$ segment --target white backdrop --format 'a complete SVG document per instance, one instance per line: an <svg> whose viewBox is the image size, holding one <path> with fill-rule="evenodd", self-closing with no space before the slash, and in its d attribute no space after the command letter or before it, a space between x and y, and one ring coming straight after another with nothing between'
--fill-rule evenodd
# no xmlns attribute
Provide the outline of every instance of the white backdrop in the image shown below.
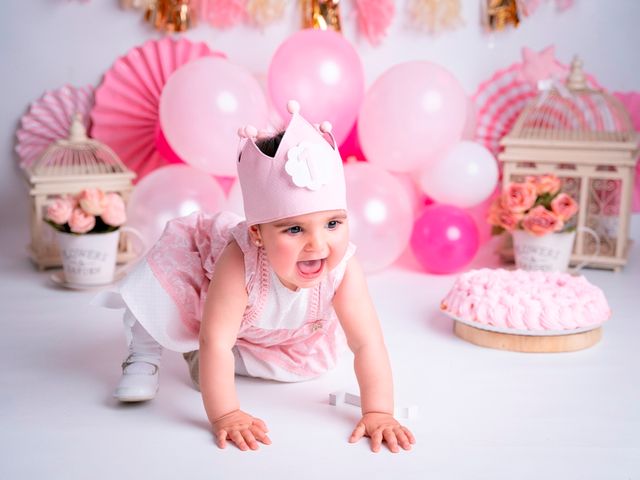
<svg viewBox="0 0 640 480"><path fill-rule="evenodd" d="M429 60L445 66L458 78L469 94L474 92L478 83L487 78L496 70L521 60L521 47L526 46L539 50L551 44L556 45L556 58L567 64L576 52L583 58L586 70L594 74L603 86L610 90L640 90L640 56L637 52L635 31L640 20L640 3L636 0L575 0L575 6L566 12L556 13L553 1L544 2L534 15L524 19L519 28L491 34L485 33L479 25L480 0L462 0L465 25L456 30L432 36L408 28L405 0L397 2L397 14L386 39L380 47L374 47L357 35L351 2L342 0L342 12L345 36L354 43L362 58L368 86L380 74L394 64L409 60ZM0 19L0 67L2 82L2 107L0 111L0 136L4 161L0 162L0 212L3 232L27 238L27 191L14 154L16 127L31 101L37 99L45 90L56 89L65 84L80 86L88 84L98 85L103 74L120 55L149 39L163 37L143 21L139 12L120 10L117 0L92 0L88 2L61 0L6 0ZM265 75L272 54L284 38L299 28L300 14L297 2L290 1L284 18L263 31L247 27L239 27L223 31L203 24L185 34L189 39L206 41L214 49L224 51L232 61L244 66L257 75Z"/></svg>

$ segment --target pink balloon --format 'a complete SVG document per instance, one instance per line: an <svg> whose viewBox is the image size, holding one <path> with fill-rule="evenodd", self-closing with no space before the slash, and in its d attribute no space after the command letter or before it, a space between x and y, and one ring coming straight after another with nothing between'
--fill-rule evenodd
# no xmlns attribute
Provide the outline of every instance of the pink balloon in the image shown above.
<svg viewBox="0 0 640 480"><path fill-rule="evenodd" d="M348 161L349 157L353 157L358 160L365 160L365 157L360 145L358 137L357 128L357 122L352 128L346 138L339 147L339 151L343 161Z"/></svg>
<svg viewBox="0 0 640 480"><path fill-rule="evenodd" d="M286 39L278 48L272 58L268 71L268 90L272 102L282 118L288 119L290 115L286 109L287 102L292 99L300 102L302 115L311 122L320 123L326 120L332 123L334 136L338 144L342 143L347 136L356 119L364 93L364 74L361 61L355 49L341 34L331 31L307 29L295 33Z"/></svg>
<svg viewBox="0 0 640 480"><path fill-rule="evenodd" d="M369 272L381 269L391 264L400 256L407 246L411 233L413 218L412 206L408 195L400 181L382 169L364 162L345 164L345 176L347 188L347 200L351 238L358 248L357 254L365 271Z"/></svg>
<svg viewBox="0 0 640 480"><path fill-rule="evenodd" d="M245 217L244 206L241 187L239 181L236 181L231 187L228 192L224 210L232 212L244 218Z"/></svg>
<svg viewBox="0 0 640 480"><path fill-rule="evenodd" d="M475 103L471 97L467 97L467 105L465 121L462 134L462 139L465 140L474 141L476 136L477 120L477 109Z"/></svg>
<svg viewBox="0 0 640 480"><path fill-rule="evenodd" d="M437 155L456 143L461 137L465 122L467 98L461 85L453 75L441 66L423 61L413 61L394 66L382 74L367 91L358 118L358 131L361 144L366 157L369 161L391 171L410 172L429 164Z"/></svg>
<svg viewBox="0 0 640 480"><path fill-rule="evenodd" d="M463 210L457 207L441 204L434 204L425 208L421 216L416 220L411 237L411 248L417 259L426 271L438 274L445 274L455 272L469 263L475 255L479 246L479 237L477 228L472 217Z"/></svg>
<svg viewBox="0 0 640 480"><path fill-rule="evenodd" d="M267 102L258 82L247 70L224 59L215 57L205 57L189 63L175 71L169 78L161 94L159 112L161 128L171 149L188 164L205 172L223 176L237 176L236 167L238 142L237 129L250 123L259 128L266 127L268 120Z"/></svg>
<svg viewBox="0 0 640 480"><path fill-rule="evenodd" d="M141 232L145 240L145 247L149 248L157 241L164 229L167 221L182 216L198 211L213 213L221 210L225 201L225 196L218 182L208 174L184 164L166 166L155 170L144 177L136 186L129 200L127 207L128 224Z"/></svg>

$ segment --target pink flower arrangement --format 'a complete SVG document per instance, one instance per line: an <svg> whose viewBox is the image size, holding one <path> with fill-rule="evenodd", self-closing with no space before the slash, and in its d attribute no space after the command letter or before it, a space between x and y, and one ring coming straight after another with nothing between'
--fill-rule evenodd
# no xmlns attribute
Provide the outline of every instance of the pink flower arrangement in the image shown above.
<svg viewBox="0 0 640 480"><path fill-rule="evenodd" d="M126 211L124 201L118 193L104 193L101 189L91 188L82 191L75 196L67 195L57 197L48 205L45 220L57 230L62 232L80 234L91 233L104 233L116 230L126 222Z"/></svg>
<svg viewBox="0 0 640 480"><path fill-rule="evenodd" d="M506 230L511 232L517 229L522 229L533 235L540 236L550 233L569 230L566 223L578 212L578 205L569 195L560 192L562 183L556 175L546 174L539 176L526 178L524 182L510 183L493 203L490 208L487 220L493 227L493 233L501 233Z"/></svg>

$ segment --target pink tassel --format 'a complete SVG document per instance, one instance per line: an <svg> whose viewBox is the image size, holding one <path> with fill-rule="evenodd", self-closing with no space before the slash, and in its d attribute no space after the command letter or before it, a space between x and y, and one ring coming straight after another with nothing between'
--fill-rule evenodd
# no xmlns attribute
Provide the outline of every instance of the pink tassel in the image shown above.
<svg viewBox="0 0 640 480"><path fill-rule="evenodd" d="M214 27L221 28L228 28L237 25L245 20L247 13L247 0L199 0L199 16L201 20L206 22Z"/></svg>
<svg viewBox="0 0 640 480"><path fill-rule="evenodd" d="M386 34L387 30L393 19L395 12L394 0L355 0L355 5L358 17L358 24L360 32L374 45L378 45Z"/></svg>

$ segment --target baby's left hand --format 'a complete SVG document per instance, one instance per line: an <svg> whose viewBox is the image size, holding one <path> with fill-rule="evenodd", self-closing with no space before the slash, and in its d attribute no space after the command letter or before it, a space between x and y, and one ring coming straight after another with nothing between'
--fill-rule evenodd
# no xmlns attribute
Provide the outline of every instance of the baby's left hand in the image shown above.
<svg viewBox="0 0 640 480"><path fill-rule="evenodd" d="M354 430L349 440L349 443L355 443L364 436L371 437L371 448L374 453L380 450L383 439L387 444L388 448L395 453L399 452L398 444L405 450L411 450L411 444L415 443L415 439L412 433L405 427L400 424L391 414L372 412L364 415Z"/></svg>

